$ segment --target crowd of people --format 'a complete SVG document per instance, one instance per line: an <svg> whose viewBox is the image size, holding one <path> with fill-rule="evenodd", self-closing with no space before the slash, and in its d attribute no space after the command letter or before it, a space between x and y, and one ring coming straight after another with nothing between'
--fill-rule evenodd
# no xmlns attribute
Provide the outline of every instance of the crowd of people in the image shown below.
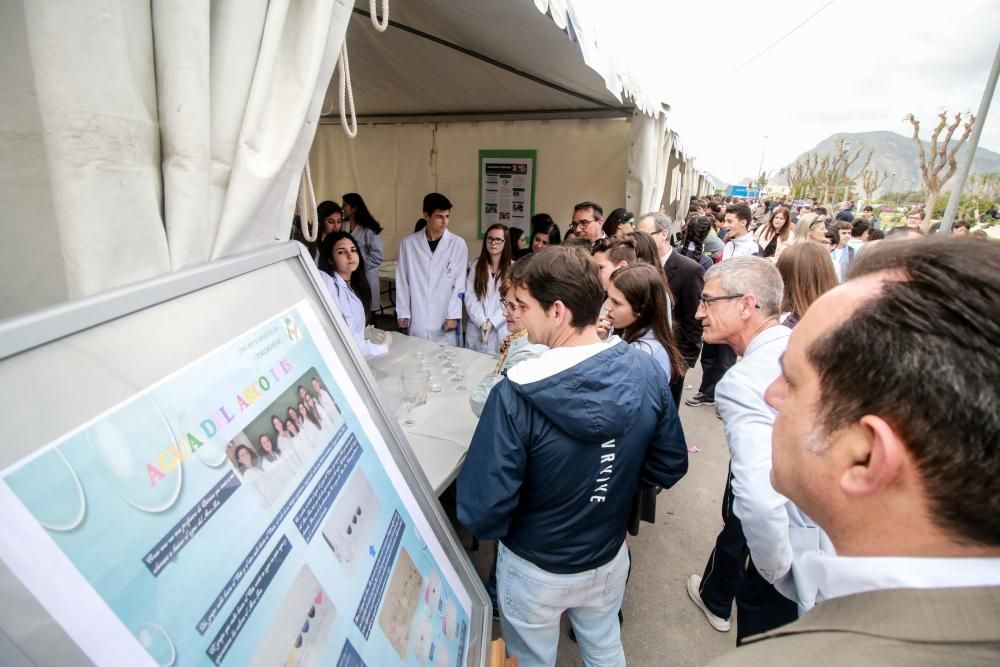
<svg viewBox="0 0 1000 667"><path fill-rule="evenodd" d="M686 372L701 360L703 381L686 406L716 406L732 459L723 488L722 529L706 550L705 570L687 579L687 596L714 629L727 633L734 624L737 650L718 664L797 664L819 650L831 665L884 660L920 664L996 664L1000 656L1000 494L994 480L1000 472L1000 422L993 408L1000 382L993 344L1000 339L1000 248L954 229L951 236L923 233L923 212L914 211L900 228L885 230L873 211L841 206L835 216L814 202L695 199L680 226L662 211L636 216L621 208L605 218L601 205L587 200L575 206L565 236L549 215L536 216L527 239L519 243L504 224L485 229L480 255L470 263L465 240L448 230L451 202L436 192L423 199L425 225L401 242L396 274L398 324L414 336L454 344L464 318L466 346L499 356L495 370L476 387L469 402L480 420L457 481L457 518L474 536L498 541L488 586L509 652L525 666L555 664L561 616L568 615L585 664L625 664L619 627L630 559L624 536L654 516L655 497L687 473L688 453L679 411ZM362 303L363 256L347 265L332 251L327 259ZM869 357L873 340L881 346L878 364ZM335 234L331 250L348 240ZM364 255L354 242L347 255Z"/></svg>

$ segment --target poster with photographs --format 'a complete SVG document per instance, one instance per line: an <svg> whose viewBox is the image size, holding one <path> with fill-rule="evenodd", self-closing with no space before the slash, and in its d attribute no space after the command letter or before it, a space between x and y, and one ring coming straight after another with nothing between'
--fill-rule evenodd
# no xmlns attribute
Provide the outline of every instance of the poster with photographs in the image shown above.
<svg viewBox="0 0 1000 667"><path fill-rule="evenodd" d="M479 237L482 238L489 227L498 223L511 227L518 227L530 235L530 220L534 210L534 191L537 150L480 150L479 155Z"/></svg>
<svg viewBox="0 0 1000 667"><path fill-rule="evenodd" d="M331 346L312 307L305 300L206 355L0 473L0 506L22 547L46 567L47 583L26 584L49 611L70 599L78 610L98 610L116 622L93 624L105 643L152 665L225 665L262 667L340 665L404 665L457 666L467 664L471 602L353 384Z"/></svg>

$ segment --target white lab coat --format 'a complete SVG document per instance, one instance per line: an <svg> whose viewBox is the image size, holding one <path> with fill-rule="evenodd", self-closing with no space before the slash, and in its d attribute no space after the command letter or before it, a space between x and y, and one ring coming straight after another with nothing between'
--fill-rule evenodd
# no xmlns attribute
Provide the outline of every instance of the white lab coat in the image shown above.
<svg viewBox="0 0 1000 667"><path fill-rule="evenodd" d="M465 287L466 268L468 263L468 249L465 240L446 229L435 252L431 252L425 232L421 231L402 238L398 256L396 272L396 307L397 319L410 319L409 334L430 341L455 345L458 341L456 331L444 332L442 328L446 319L462 320L462 301L460 297Z"/></svg>
<svg viewBox="0 0 1000 667"><path fill-rule="evenodd" d="M369 358L385 354L388 350L388 346L367 341L364 337L365 319L365 310L359 298L339 274L333 276L321 271L320 275L344 318L347 324L351 334L364 357Z"/></svg>
<svg viewBox="0 0 1000 667"><path fill-rule="evenodd" d="M469 329L466 333L466 348L490 354L498 354L500 342L504 340L508 334L506 319L503 314L498 282L496 277L488 277L488 281L485 299L480 299L475 292L475 275L479 257L470 262L465 288L464 301L470 324ZM493 327L486 342L481 341L480 327L487 321L491 321Z"/></svg>
<svg viewBox="0 0 1000 667"><path fill-rule="evenodd" d="M372 230L356 224L351 233L357 244L358 249L365 262L366 275L371 291L371 310L378 310L381 306L380 295L379 268L384 258L384 252L381 240Z"/></svg>

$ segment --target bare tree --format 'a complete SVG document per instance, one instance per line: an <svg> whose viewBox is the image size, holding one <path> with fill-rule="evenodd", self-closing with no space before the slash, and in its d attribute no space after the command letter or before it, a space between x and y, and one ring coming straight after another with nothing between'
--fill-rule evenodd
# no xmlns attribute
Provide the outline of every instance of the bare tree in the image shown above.
<svg viewBox="0 0 1000 667"><path fill-rule="evenodd" d="M960 147L971 135L976 117L969 112L963 122L963 113L956 113L950 123L947 110L942 110L938 116L938 122L931 134L929 154L919 137L920 123L912 112L903 118L913 126L912 138L918 149L918 156L920 171L927 194L923 231L927 232L930 226L935 204L940 194L942 186L953 176L957 168L956 154ZM953 142L954 134L960 126L964 127L962 135ZM942 141L941 133L947 131Z"/></svg>
<svg viewBox="0 0 1000 667"><path fill-rule="evenodd" d="M860 175L862 183L862 187L866 196L866 200L871 201L875 193L885 182L890 177L890 172L887 170L880 172L877 170L871 170L866 167L862 170Z"/></svg>

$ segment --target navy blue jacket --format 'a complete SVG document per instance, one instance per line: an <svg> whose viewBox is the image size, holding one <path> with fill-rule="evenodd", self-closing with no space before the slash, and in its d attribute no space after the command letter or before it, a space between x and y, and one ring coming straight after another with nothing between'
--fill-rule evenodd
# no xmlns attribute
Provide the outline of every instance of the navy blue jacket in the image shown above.
<svg viewBox="0 0 1000 667"><path fill-rule="evenodd" d="M623 543L631 504L639 484L669 488L687 472L687 447L665 374L650 356L620 342L567 369L534 382L519 384L508 377L494 387L488 399L457 482L459 519L476 537L501 539L510 550L542 568L553 573L575 573L598 567L612 560ZM544 364L545 356L522 364Z"/></svg>

